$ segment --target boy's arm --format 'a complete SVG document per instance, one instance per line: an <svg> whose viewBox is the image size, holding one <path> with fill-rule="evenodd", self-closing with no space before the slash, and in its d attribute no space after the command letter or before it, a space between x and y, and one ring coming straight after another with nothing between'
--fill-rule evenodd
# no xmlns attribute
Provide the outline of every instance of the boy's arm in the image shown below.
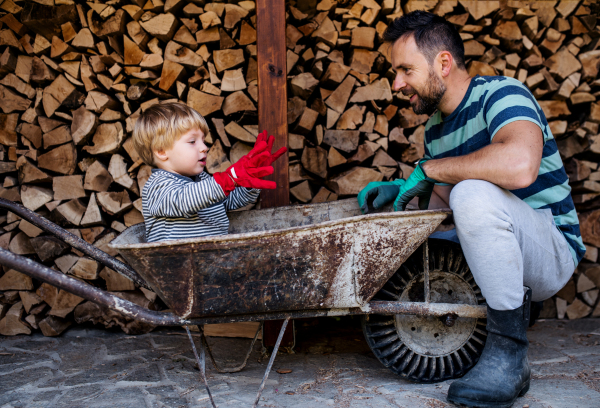
<svg viewBox="0 0 600 408"><path fill-rule="evenodd" d="M148 188L144 188L143 198L145 199L147 208L151 216L164 217L184 217L186 218L195 214L201 209L206 208L223 201L226 197L221 187L216 183L212 177L196 182L186 182L182 180L174 180L168 177L159 177Z"/></svg>
<svg viewBox="0 0 600 408"><path fill-rule="evenodd" d="M229 211L237 209L256 201L260 193L261 189L248 189L243 187L239 187L234 189L232 193L228 196L224 203L226 211Z"/></svg>

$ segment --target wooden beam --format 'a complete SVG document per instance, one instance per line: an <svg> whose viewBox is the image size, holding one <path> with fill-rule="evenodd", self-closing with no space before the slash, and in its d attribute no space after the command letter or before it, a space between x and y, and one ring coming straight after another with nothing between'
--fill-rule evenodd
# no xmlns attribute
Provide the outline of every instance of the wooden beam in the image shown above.
<svg viewBox="0 0 600 408"><path fill-rule="evenodd" d="M274 151L284 146L288 147L287 116L287 93L286 78L287 74L286 59L286 43L285 0L257 0L256 7L257 17L257 55L258 77L258 101L259 131L265 130L275 136ZM287 153L273 163L275 173L267 178L276 182L277 186L276 190L262 190L261 195L261 208L289 205L288 157ZM264 321L263 332L263 346L274 346L277 335L284 321ZM287 327L281 345L289 347L294 345L292 324Z"/></svg>
<svg viewBox="0 0 600 408"><path fill-rule="evenodd" d="M287 131L286 43L285 0L258 0L256 4L257 10L257 54L258 76L258 101L259 131L265 130L275 136L274 151L288 145ZM261 194L261 208L289 205L288 158L287 153L274 163L274 174L267 179L276 181L278 187L274 190L263 190Z"/></svg>

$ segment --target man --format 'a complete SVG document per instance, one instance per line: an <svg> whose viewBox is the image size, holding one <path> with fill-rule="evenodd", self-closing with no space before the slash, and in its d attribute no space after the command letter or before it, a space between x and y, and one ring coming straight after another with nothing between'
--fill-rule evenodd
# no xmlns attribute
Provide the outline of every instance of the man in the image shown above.
<svg viewBox="0 0 600 408"><path fill-rule="evenodd" d="M530 371L527 359L527 336L530 300L539 301L549 298L566 284L585 251L566 173L543 111L525 86L513 78L469 76L465 68L463 43L456 29L442 18L430 13L415 11L395 20L386 30L385 39L393 42L391 54L393 69L397 72L392 88L408 96L415 113L432 115L426 124L425 155L408 179L369 184L358 196L362 210L367 213L371 204L376 208L394 200L394 210L403 210L411 199L419 197L419 208L451 207L457 235L469 266L486 299L488 338L479 362L471 371L450 385L448 401L472 407L508 407L529 389Z"/></svg>

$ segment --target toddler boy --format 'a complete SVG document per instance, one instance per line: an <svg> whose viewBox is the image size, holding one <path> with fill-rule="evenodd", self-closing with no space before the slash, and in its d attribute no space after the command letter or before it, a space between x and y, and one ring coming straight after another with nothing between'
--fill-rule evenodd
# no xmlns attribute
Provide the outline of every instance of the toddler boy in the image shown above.
<svg viewBox="0 0 600 408"><path fill-rule="evenodd" d="M166 103L154 105L141 114L136 123L133 134L133 143L138 153L146 164L156 167L142 190L142 203L147 242L201 237L228 234L229 221L226 213L256 201L262 188L271 189L276 188L275 182L260 179L274 172L271 163L286 151L285 147L271 155L274 139L261 132L253 149L225 171L210 175L204 172L208 149L204 142L205 135L209 132L205 119L195 110L182 103Z"/></svg>

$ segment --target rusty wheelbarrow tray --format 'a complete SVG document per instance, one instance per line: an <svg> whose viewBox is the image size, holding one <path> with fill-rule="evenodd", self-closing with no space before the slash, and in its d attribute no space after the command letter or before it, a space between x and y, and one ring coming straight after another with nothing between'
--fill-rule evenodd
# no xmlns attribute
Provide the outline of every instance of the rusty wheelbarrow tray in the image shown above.
<svg viewBox="0 0 600 408"><path fill-rule="evenodd" d="M364 313L372 309L368 302L383 286L398 268L423 242L448 215L449 211L390 212L362 215L355 199L309 205L295 206L232 213L230 235L150 243L145 243L143 223L131 227L110 243L111 247L117 250L177 315L187 319L256 314L264 316L275 313L321 311L333 314L348 314L350 309L359 308Z"/></svg>
<svg viewBox="0 0 600 408"><path fill-rule="evenodd" d="M309 205L295 206L231 213L230 235L145 244L143 223L130 227L110 244L126 259L130 267L22 206L0 198L0 207L11 211L142 286L152 288L173 312L151 311L28 259L0 249L0 263L86 299L120 312L125 315L154 325L173 326L201 325L215 323L285 319L261 386L262 390L288 321L292 318L340 315L395 315L404 314L426 316L480 318L485 316L485 307L475 304L429 303L428 261L425 266L424 297L423 302L389 301L370 301L403 263L427 238L449 214L449 210L437 210L406 212L384 212L362 216L355 199ZM192 342L205 386L203 346L200 359Z"/></svg>

